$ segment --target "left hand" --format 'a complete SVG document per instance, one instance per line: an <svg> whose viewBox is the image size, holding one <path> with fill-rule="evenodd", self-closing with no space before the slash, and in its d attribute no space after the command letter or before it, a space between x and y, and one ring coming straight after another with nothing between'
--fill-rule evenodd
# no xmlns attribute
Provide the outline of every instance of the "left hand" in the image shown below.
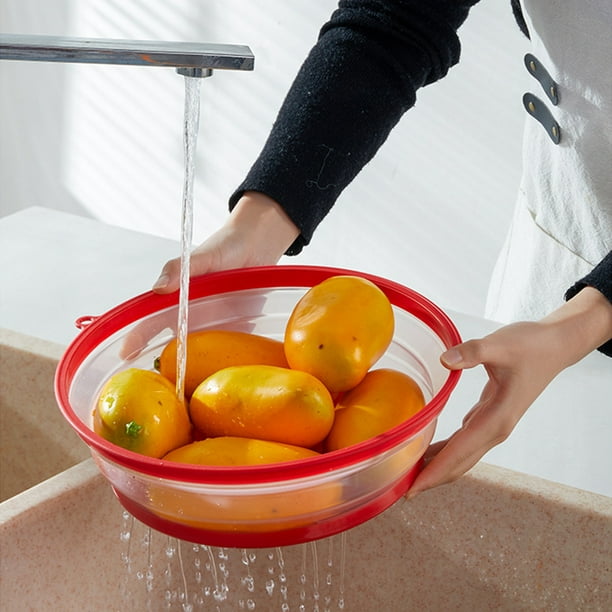
<svg viewBox="0 0 612 612"><path fill-rule="evenodd" d="M479 340L471 340L450 349L441 356L442 363L449 369L463 369L483 365L489 378L478 401L466 415L460 429L449 438L431 445L425 456L426 465L407 494L409 498L427 489L454 481L468 471L492 448L506 439L529 407L559 372L577 361L612 337L612 304L595 289L587 287L551 315L539 321L510 324Z"/></svg>

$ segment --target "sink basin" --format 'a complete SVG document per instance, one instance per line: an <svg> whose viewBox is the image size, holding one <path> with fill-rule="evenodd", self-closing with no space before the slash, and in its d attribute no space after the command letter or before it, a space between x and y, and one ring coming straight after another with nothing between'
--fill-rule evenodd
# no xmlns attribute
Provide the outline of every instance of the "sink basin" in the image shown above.
<svg viewBox="0 0 612 612"><path fill-rule="evenodd" d="M1 392L2 439L0 463L4 501L0 505L0 610L164 610L300 610L324 609L355 612L454 611L612 610L612 578L609 570L612 553L612 498L602 496L482 463L458 482L425 493L413 500L401 499L379 516L347 532L310 543L281 548L235 549L194 545L151 530L125 512L91 458L88 450L63 420L54 400L52 381L56 364L64 347L4 330L0 338L2 379Z"/></svg>
<svg viewBox="0 0 612 612"><path fill-rule="evenodd" d="M609 565L611 549L612 499L483 464L456 483L425 493L410 502L403 498L378 517L343 534L314 542L276 549L223 549L190 544L150 530L125 513L90 458L0 505L0 546L3 552L0 609L125 610L191 609L228 610L297 610L300 604L338 611L341 599L345 610L364 612L419 610L431 611L518 610L611 610L612 601ZM183 607L185 591L191 607Z"/></svg>
<svg viewBox="0 0 612 612"><path fill-rule="evenodd" d="M65 348L60 345L0 328L0 370L1 374L0 395L0 502L76 464L89 456L89 452L60 413L55 398L53 384L55 369Z"/></svg>

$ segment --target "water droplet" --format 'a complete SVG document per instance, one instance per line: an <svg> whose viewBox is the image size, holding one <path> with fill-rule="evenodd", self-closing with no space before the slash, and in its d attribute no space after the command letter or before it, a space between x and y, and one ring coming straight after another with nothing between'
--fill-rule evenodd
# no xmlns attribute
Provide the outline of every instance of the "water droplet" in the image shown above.
<svg viewBox="0 0 612 612"><path fill-rule="evenodd" d="M220 585L220 586L216 588L213 592L213 597L217 602L221 602L226 600L227 598L227 594L228 590L226 585Z"/></svg>
<svg viewBox="0 0 612 612"><path fill-rule="evenodd" d="M242 549L241 554L241 560L244 565L247 566L249 565L249 561L248 554L246 549Z"/></svg>
<svg viewBox="0 0 612 612"><path fill-rule="evenodd" d="M241 578L241 581L242 585L246 587L246 588L249 592L253 592L255 588L254 579L251 575Z"/></svg>
<svg viewBox="0 0 612 612"><path fill-rule="evenodd" d="M267 580L265 584L265 588L269 596L272 596L274 590L275 584L274 580L270 579L271 580Z"/></svg>
<svg viewBox="0 0 612 612"><path fill-rule="evenodd" d="M247 603L247 609L250 610L255 610L256 606L256 604L254 600L248 599L246 603Z"/></svg>

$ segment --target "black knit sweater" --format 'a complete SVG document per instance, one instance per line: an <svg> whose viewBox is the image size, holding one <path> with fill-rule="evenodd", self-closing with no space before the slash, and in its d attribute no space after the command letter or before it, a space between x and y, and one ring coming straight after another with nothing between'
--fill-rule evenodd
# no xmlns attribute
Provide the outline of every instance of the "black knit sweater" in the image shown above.
<svg viewBox="0 0 612 612"><path fill-rule="evenodd" d="M469 9L477 0L341 0L337 9L322 29L318 41L304 62L286 97L262 152L229 203L232 208L243 192L249 190L263 192L280 204L302 233L287 253L296 255L310 240L315 229L332 207L343 190L376 153L403 114L414 105L418 88L442 78L459 59L460 47L457 30L467 17Z"/></svg>
<svg viewBox="0 0 612 612"><path fill-rule="evenodd" d="M587 275L578 281L566 292L565 297L568 300L575 296L579 291L588 286L598 289L608 300L612 302L612 251L610 251L598 265ZM612 358L612 339L599 348L600 351Z"/></svg>
<svg viewBox="0 0 612 612"><path fill-rule="evenodd" d="M341 0L338 8L321 30L318 41L305 60L287 95L262 151L244 180L229 200L232 209L245 191L260 191L279 203L301 232L286 254L297 255L310 240L316 228L332 207L343 190L373 157L404 113L415 104L417 89L443 78L460 57L460 43L457 32L478 0ZM612 257L608 256L593 273L579 282L597 287L612 301ZM521 30L528 35L518 1L512 0L512 9ZM612 343L605 351L612 355Z"/></svg>

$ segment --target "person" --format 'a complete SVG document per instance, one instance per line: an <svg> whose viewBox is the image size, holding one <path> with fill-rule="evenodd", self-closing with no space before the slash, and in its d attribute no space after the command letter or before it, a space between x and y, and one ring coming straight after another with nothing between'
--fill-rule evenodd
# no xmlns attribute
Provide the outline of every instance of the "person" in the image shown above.
<svg viewBox="0 0 612 612"><path fill-rule="evenodd" d="M610 73L612 6L607 0L569 0L563 4L512 0L512 7L520 29L530 38L534 53L528 64L543 91L526 99L527 121L524 137L523 177L512 224L494 272L487 302L487 316L507 324L482 339L471 339L442 353L441 361L449 370L484 366L489 377L481 395L455 434L431 445L426 454L426 465L409 492L410 496L459 478L479 461L487 451L507 438L525 412L558 373L596 349L612 356L612 186L609 169L612 158L612 79ZM265 145L242 184L230 198L230 213L224 225L191 253L191 274L198 275L224 269L275 264L283 254L296 255L307 243L344 188L371 159L404 113L415 104L417 89L443 78L460 57L459 29L478 0L341 0L304 62L285 99ZM166 262L153 290L163 293L178 289L179 259Z"/></svg>

